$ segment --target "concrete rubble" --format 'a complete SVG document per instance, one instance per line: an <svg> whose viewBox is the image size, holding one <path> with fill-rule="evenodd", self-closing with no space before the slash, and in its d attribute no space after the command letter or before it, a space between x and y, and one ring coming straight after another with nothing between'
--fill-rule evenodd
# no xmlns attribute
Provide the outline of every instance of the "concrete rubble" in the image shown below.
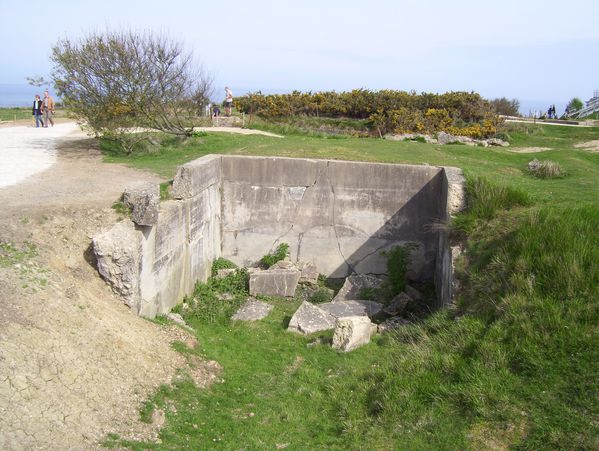
<svg viewBox="0 0 599 451"><path fill-rule="evenodd" d="M393 298L389 304L383 309L385 313L391 316L396 316L401 314L412 300L405 292L401 292Z"/></svg>
<svg viewBox="0 0 599 451"><path fill-rule="evenodd" d="M332 302L336 302L350 300L360 300L364 299L364 293L368 291L376 292L381 287L382 281L379 277L367 274L353 274L346 278L344 284L335 297Z"/></svg>
<svg viewBox="0 0 599 451"><path fill-rule="evenodd" d="M249 287L250 295L280 296L283 297L293 297L299 281L301 273L297 268L281 269L275 269L250 272Z"/></svg>
<svg viewBox="0 0 599 451"><path fill-rule="evenodd" d="M266 317L274 307L274 306L265 302L257 300L254 298L249 298L243 306L232 316L232 320L241 321L257 321L262 319Z"/></svg>
<svg viewBox="0 0 599 451"><path fill-rule="evenodd" d="M377 302L366 300L348 300L344 301L334 301L327 303L319 304L319 308L323 309L332 315L333 317L338 318L353 316L365 316L371 318L373 318L380 314L383 309L383 305Z"/></svg>
<svg viewBox="0 0 599 451"><path fill-rule="evenodd" d="M333 340L332 347L343 352L348 352L357 348L370 342L370 338L377 331L377 326L370 321L368 317L362 316L351 316L349 317L339 318L336 322Z"/></svg>
<svg viewBox="0 0 599 451"><path fill-rule="evenodd" d="M303 302L290 320L288 327L288 331L306 335L317 332L329 330L333 329L335 326L335 318L329 313L315 305L308 302Z"/></svg>
<svg viewBox="0 0 599 451"><path fill-rule="evenodd" d="M160 196L160 188L157 183L143 182L133 182L127 185L123 194L123 201L132 211L131 217L132 221L139 225L146 226L151 226L156 224L158 220Z"/></svg>

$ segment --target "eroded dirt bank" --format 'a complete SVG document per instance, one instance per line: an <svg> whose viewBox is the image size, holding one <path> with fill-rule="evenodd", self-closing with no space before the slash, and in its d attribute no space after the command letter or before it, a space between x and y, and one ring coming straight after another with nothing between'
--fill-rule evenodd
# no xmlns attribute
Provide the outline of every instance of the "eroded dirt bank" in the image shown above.
<svg viewBox="0 0 599 451"><path fill-rule="evenodd" d="M178 368L186 367L186 360L171 348L172 340L193 341L183 330L156 325L133 315L98 277L89 250L90 236L117 221L117 215L110 207L130 180L159 180L155 175L101 162L101 155L81 133L60 138L57 164L17 185L0 189L0 333L0 449L95 449L109 431L125 437L155 437L155 427L139 422L139 409L142 401L160 384L170 382Z"/></svg>

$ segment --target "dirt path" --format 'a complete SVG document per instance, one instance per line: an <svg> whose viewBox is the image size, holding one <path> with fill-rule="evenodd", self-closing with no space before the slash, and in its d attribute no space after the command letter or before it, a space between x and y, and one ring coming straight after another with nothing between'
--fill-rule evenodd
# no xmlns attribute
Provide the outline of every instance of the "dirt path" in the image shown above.
<svg viewBox="0 0 599 451"><path fill-rule="evenodd" d="M119 196L127 182L134 180L160 181L155 175L112 164L102 164L99 152L93 148L93 142L78 134L61 137L56 164L16 185L0 188L0 449L96 449L109 432L116 433L123 437L156 437L157 426L139 422L139 406L157 386L170 382L178 368L187 368L188 362L171 348L171 341L178 340L193 343L193 339L181 329L160 326L133 315L98 276L89 251L90 237L119 219L110 206ZM202 375L207 381L214 377L217 365L209 365Z"/></svg>

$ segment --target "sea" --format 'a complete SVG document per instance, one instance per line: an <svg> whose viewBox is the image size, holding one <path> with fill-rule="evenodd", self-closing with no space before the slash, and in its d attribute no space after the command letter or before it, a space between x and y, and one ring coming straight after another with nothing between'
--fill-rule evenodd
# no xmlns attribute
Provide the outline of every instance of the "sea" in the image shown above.
<svg viewBox="0 0 599 451"><path fill-rule="evenodd" d="M30 107L36 94L43 96L44 87L36 87L25 84L4 84L0 83L0 107ZM536 113L538 114L546 112L550 105L555 104L559 116L563 114L567 101L536 100L522 99L520 102L520 113L524 116L531 116ZM242 95L246 92L255 91L258 89L238 89L233 91ZM57 98L50 88L51 95ZM270 90L262 90L263 93L268 93Z"/></svg>

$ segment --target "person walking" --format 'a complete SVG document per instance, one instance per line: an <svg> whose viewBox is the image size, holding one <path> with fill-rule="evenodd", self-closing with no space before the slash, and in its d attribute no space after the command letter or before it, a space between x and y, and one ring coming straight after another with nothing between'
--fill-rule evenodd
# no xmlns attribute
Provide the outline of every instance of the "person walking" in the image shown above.
<svg viewBox="0 0 599 451"><path fill-rule="evenodd" d="M231 112L233 100L233 94L230 88L229 87L225 87L225 95L226 93L225 102L225 113L227 117L231 117Z"/></svg>
<svg viewBox="0 0 599 451"><path fill-rule="evenodd" d="M53 98L50 96L47 90L44 93L44 98L42 102L42 112L44 116L44 127L48 128L48 123L49 121L53 128L54 122L52 116L54 113L55 106Z"/></svg>
<svg viewBox="0 0 599 451"><path fill-rule="evenodd" d="M35 99L33 102L32 115L34 116L35 122L35 128L39 128L41 123L42 128L44 125L44 123L42 119L42 101L40 97L41 96L37 94L35 95Z"/></svg>

